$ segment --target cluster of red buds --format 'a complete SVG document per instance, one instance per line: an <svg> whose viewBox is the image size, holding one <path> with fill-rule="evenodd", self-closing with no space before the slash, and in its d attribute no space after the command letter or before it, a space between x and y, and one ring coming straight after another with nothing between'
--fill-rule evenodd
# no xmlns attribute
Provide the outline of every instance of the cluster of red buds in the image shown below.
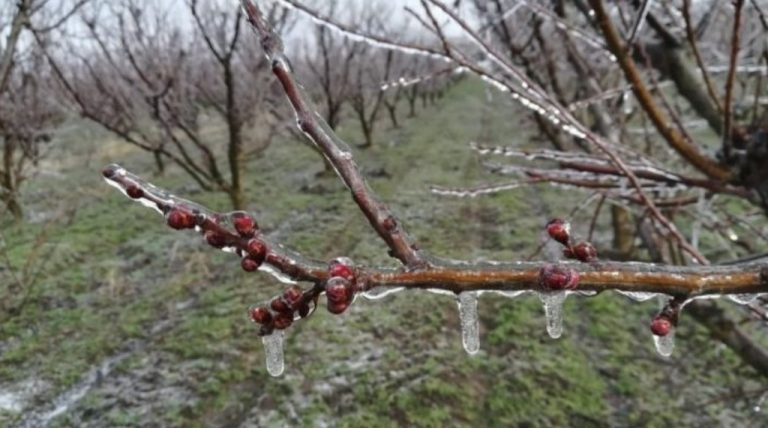
<svg viewBox="0 0 768 428"><path fill-rule="evenodd" d="M549 236L564 246L563 254L566 258L575 259L584 262L592 262L597 260L597 252L595 248L590 242L580 241L574 244L571 238L570 229L570 224L562 219L556 218L549 221L545 227Z"/></svg>
<svg viewBox="0 0 768 428"><path fill-rule="evenodd" d="M249 310L249 314L252 321L261 325L260 335L269 335L275 330L282 330L288 328L295 320L306 317L310 314L315 302L314 293L308 292L304 292L298 285L292 285L285 290L282 294L271 299L268 306L261 306L253 307Z"/></svg>
<svg viewBox="0 0 768 428"><path fill-rule="evenodd" d="M296 320L307 317L315 307L320 293L325 290L328 311L334 314L342 314L352 302L357 291L357 278L351 260L347 258L336 258L329 263L328 270L328 280L305 292L296 285L289 286L282 294L271 299L268 304L250 308L249 313L251 320L261 326L260 335L269 335L275 330L282 330L288 328Z"/></svg>

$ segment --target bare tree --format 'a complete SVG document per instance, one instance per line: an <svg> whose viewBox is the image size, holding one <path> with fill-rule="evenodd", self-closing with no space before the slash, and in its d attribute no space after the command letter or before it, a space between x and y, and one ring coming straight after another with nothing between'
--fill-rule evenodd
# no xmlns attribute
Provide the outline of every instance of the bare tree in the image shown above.
<svg viewBox="0 0 768 428"><path fill-rule="evenodd" d="M160 172L168 161L180 167L204 189L222 191L228 195L233 207L242 208L245 204L242 179L246 159L261 154L278 131L280 111L274 104L275 94L267 85L268 67L260 60L252 45L243 42L243 20L240 12L214 3L206 3L190 0L187 4L188 22L194 28L191 37L182 30L179 18L158 4L139 4L133 1L112 5L106 10L96 10L82 18L93 46L74 62L48 55L66 93L81 115L102 125L128 143L154 154ZM226 137L222 150L205 132L203 122L209 113L215 113L226 125Z"/></svg>
<svg viewBox="0 0 768 428"><path fill-rule="evenodd" d="M43 144L49 142L55 126L64 120L63 112L50 96L52 77L39 49L24 38L25 34L35 33L42 41L49 32L59 27L80 8L85 4L86 0L70 2L50 2L46 0L21 0L0 6L0 34L7 34L4 43L0 44L0 142L2 146L2 163L0 167L0 200L11 215L18 221L24 216L19 196L20 187L29 175L31 167L35 166L45 152Z"/></svg>

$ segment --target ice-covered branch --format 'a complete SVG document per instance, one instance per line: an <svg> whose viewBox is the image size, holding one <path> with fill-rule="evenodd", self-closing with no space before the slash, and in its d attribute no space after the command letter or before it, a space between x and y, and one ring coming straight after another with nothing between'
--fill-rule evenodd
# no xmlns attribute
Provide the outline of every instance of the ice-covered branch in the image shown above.
<svg viewBox="0 0 768 428"><path fill-rule="evenodd" d="M237 255L245 272L265 271L288 286L283 293L249 310L250 318L259 325L267 351L267 364L271 374L278 375L283 371L283 331L295 322L312 314L320 297L325 294L328 311L334 314L344 313L358 294L373 300L402 289L419 289L457 296L462 322L464 346L471 355L478 351L477 297L483 292L495 292L507 297L514 297L526 292L536 293L544 305L549 335L556 338L562 333L562 305L569 291L590 295L611 289L635 300L643 300L659 295L671 295L673 302L685 302L695 298L728 295L736 302L747 303L760 293L768 293L768 262L762 261L734 265L682 267L658 264L605 262L598 260L595 248L588 242L572 240L567 222L552 220L546 227L548 234L563 246L563 255L576 261L555 263L514 261L500 262L456 261L425 257L425 264L419 270L395 269L356 265L348 258L340 257L326 263L302 256L267 238L262 232L253 216L245 212L217 213L173 195L146 182L117 165L110 165L102 171L104 178L125 195L162 214L168 227L178 230L195 230L212 247ZM662 313L650 324L655 337L667 337L656 341L664 352L671 351L673 325L678 320ZM303 289L298 283L305 283L309 286Z"/></svg>
<svg viewBox="0 0 768 428"><path fill-rule="evenodd" d="M262 47L271 63L273 73L280 82L295 112L299 128L312 140L332 165L352 194L353 198L374 229L389 247L393 256L397 258L406 266L411 269L423 268L426 263L415 247L405 230L397 221L394 216L384 204L378 200L372 189L368 186L354 160L350 149L344 141L340 140L311 105L310 100L297 82L283 54L282 42L279 37L273 30L257 6L248 0L242 0L242 5L249 21L260 37Z"/></svg>
<svg viewBox="0 0 768 428"><path fill-rule="evenodd" d="M265 238L256 225L247 230L238 229L238 218L251 217L239 212L225 214L213 212L199 205L179 198L144 181L115 164L104 170L106 180L128 196L165 215L168 225L177 229L197 229L210 245L248 258L257 240L264 249L264 255L260 256L262 269L279 276L282 281L321 283L330 279L326 263L301 256ZM624 263L590 260L585 263L565 262L561 264L579 271L578 290L600 292L610 290L629 292L666 294L672 296L696 297L710 295L756 293L768 292L768 261L724 266L696 266L688 267L632 262ZM457 293L469 291L541 291L540 271L548 262L482 262L458 261L430 258L429 267L418 271L361 266L354 266L359 291L368 291L378 287L400 287L422 289L434 289ZM178 215L190 222L175 223Z"/></svg>

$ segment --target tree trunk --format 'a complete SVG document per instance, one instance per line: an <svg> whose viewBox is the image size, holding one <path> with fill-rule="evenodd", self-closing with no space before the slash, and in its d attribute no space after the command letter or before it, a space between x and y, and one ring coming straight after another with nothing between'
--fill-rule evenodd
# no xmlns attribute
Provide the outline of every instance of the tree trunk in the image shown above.
<svg viewBox="0 0 768 428"><path fill-rule="evenodd" d="M241 179L241 172L243 160L242 122L238 116L237 108L235 100L235 95L234 78L231 66L227 64L224 71L227 96L227 121L229 137L228 157L230 173L230 182L228 193L234 210L242 210L245 205L245 200L242 188Z"/></svg>
<svg viewBox="0 0 768 428"><path fill-rule="evenodd" d="M164 175L165 171L165 162L162 156L162 153L158 150L154 151L153 150L153 155L155 163L156 172L156 176L160 176Z"/></svg>
<svg viewBox="0 0 768 428"><path fill-rule="evenodd" d="M629 259L634 249L634 242L635 232L630 211L622 207L613 205L611 209L613 232L613 244L614 250L620 254L625 259Z"/></svg>
<svg viewBox="0 0 768 428"><path fill-rule="evenodd" d="M388 112L391 123L393 127L394 128L398 128L400 127L396 114L396 105L395 103L389 104L388 102L385 106Z"/></svg>
<svg viewBox="0 0 768 428"><path fill-rule="evenodd" d="M3 165L1 181L3 195L1 199L10 213L16 221L20 221L23 217L23 211L18 199L17 177L14 177L14 158L17 148L17 139L5 135L3 149Z"/></svg>
<svg viewBox="0 0 768 428"><path fill-rule="evenodd" d="M409 117L412 118L416 116L416 97L414 96L410 96L408 97L409 111Z"/></svg>

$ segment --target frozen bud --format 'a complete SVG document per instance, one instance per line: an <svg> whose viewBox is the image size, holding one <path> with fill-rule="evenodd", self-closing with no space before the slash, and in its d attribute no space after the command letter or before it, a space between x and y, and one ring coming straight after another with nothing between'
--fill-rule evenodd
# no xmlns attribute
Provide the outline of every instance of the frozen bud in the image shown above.
<svg viewBox="0 0 768 428"><path fill-rule="evenodd" d="M347 303L350 299L352 291L350 282L346 279L341 277L333 277L328 280L325 286L326 297L329 302L340 303Z"/></svg>
<svg viewBox="0 0 768 428"><path fill-rule="evenodd" d="M255 238L248 241L246 249L250 257L256 260L260 263L264 261L266 257L267 253L267 248L265 244L261 241Z"/></svg>
<svg viewBox="0 0 768 428"><path fill-rule="evenodd" d="M288 304L281 296L277 296L271 301L270 306L273 310L279 313L285 313L292 314L293 310Z"/></svg>
<svg viewBox="0 0 768 428"><path fill-rule="evenodd" d="M177 230L194 228L195 224L195 218L193 214L186 209L179 207L173 207L168 213L166 217L166 221L168 225L172 228Z"/></svg>
<svg viewBox="0 0 768 428"><path fill-rule="evenodd" d="M282 312L275 315L273 324L275 329L282 330L288 327L292 324L293 320L293 315L290 313Z"/></svg>
<svg viewBox="0 0 768 428"><path fill-rule="evenodd" d="M551 238L564 245L567 245L570 239L570 224L562 219L557 218L551 220L547 223L546 228L547 232Z"/></svg>
<svg viewBox="0 0 768 428"><path fill-rule="evenodd" d="M132 182L128 182L125 189L127 194L130 198L137 199L141 198L144 196L144 192L142 188L136 183Z"/></svg>
<svg viewBox="0 0 768 428"><path fill-rule="evenodd" d="M252 216L244 212L239 211L231 214L232 222L237 233L244 237L252 237L258 227L258 226Z"/></svg>
<svg viewBox="0 0 768 428"><path fill-rule="evenodd" d="M120 168L119 166L115 164L111 164L106 167L102 170L102 173L103 177L109 179L114 177L117 173L117 172Z"/></svg>
<svg viewBox="0 0 768 428"><path fill-rule="evenodd" d="M579 280L579 275L577 271L560 265L550 264L546 264L539 270L539 284L543 289L550 290L555 290L574 289L578 286Z"/></svg>
<svg viewBox="0 0 768 428"><path fill-rule="evenodd" d="M327 302L327 307L328 311L334 314L340 314L344 312L349 306L349 302L333 302L329 299Z"/></svg>
<svg viewBox="0 0 768 428"><path fill-rule="evenodd" d="M296 305L301 299L303 295L303 290L298 286L294 285L284 290L283 297L288 304L292 307L296 307Z"/></svg>
<svg viewBox="0 0 768 428"><path fill-rule="evenodd" d="M329 264L329 276L333 278L334 277L340 277L348 280L353 281L355 276L353 268L353 263L351 259L344 257L340 257L332 260Z"/></svg>
<svg viewBox="0 0 768 428"><path fill-rule="evenodd" d="M244 271L248 272L252 272L257 271L261 264L260 262L250 257L246 257L241 260L241 266Z"/></svg>
<svg viewBox="0 0 768 428"><path fill-rule="evenodd" d="M220 248L224 247L227 243L226 241L226 237L220 233L212 230L204 232L204 238L208 244L216 248Z"/></svg>
<svg viewBox="0 0 768 428"><path fill-rule="evenodd" d="M272 316L269 310L265 307L252 307L249 312L251 320L256 323L261 324L269 324L272 320Z"/></svg>
<svg viewBox="0 0 768 428"><path fill-rule="evenodd" d="M673 324L670 318L667 315L661 314L655 317L652 321L650 325L651 330L654 335L663 337L668 335L671 331L673 327Z"/></svg>
<svg viewBox="0 0 768 428"><path fill-rule="evenodd" d="M582 241L572 247L572 256L579 260L583 262L589 262L593 261L597 259L597 252L595 248L591 243Z"/></svg>

